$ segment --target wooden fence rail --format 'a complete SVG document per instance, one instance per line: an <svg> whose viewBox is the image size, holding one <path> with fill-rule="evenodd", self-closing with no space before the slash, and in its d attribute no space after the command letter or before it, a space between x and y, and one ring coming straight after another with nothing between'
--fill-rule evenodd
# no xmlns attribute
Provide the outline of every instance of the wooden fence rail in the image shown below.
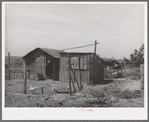
<svg viewBox="0 0 149 122"><path fill-rule="evenodd" d="M24 75L23 73L19 74L11 74L10 76L10 80L13 79L23 79ZM5 79L9 79L9 74L5 74Z"/></svg>

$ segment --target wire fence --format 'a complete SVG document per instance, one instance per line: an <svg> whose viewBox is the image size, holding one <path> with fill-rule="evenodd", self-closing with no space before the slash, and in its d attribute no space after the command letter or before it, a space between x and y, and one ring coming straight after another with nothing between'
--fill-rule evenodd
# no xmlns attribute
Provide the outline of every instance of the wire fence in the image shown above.
<svg viewBox="0 0 149 122"><path fill-rule="evenodd" d="M24 73L22 68L17 68L13 69L10 69L10 77L9 74L9 69L5 69L5 80L9 80L9 76L10 78L10 80L15 79L23 79L24 77Z"/></svg>

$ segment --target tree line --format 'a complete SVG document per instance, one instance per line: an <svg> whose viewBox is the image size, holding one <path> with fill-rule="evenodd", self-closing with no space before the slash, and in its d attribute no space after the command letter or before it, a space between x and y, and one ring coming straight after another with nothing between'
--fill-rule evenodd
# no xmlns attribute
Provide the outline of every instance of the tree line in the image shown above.
<svg viewBox="0 0 149 122"><path fill-rule="evenodd" d="M142 44L142 45L137 51L136 48L132 54L130 54L130 59L128 59L124 57L123 56L123 60L127 63L125 64L130 64L134 66L138 67L141 65L139 64L144 64L144 44Z"/></svg>
<svg viewBox="0 0 149 122"><path fill-rule="evenodd" d="M144 44L142 44L140 48L137 50L136 48L133 53L130 54L130 58L129 59L124 57L122 58L124 59L121 59L117 60L119 59L109 58L111 59L107 58L103 58L103 59L110 68L111 69L113 69L116 63L117 64L123 66L125 64L131 65L137 67L141 66L140 65L140 64L144 64Z"/></svg>

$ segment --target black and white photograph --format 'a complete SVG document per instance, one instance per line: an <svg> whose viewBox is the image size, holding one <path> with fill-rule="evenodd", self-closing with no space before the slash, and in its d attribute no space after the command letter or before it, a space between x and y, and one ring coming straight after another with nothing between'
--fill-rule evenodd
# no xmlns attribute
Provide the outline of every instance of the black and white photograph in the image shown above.
<svg viewBox="0 0 149 122"><path fill-rule="evenodd" d="M45 112L47 115L46 119L54 118L61 119L74 119L78 116L78 119L104 119L110 119L109 115L113 118L123 119L130 118L126 116L132 116L132 119L143 119L147 118L147 78L147 2L2 2L2 31L3 35L2 44L3 48L2 51L3 67L2 72L3 76L2 87L2 98L3 118L8 119L16 118L21 119L24 113L30 115L24 115L30 119L34 116L32 119L44 119L44 117L38 118L43 114L37 111ZM114 111L119 114L124 114L118 116L114 115ZM30 111L35 112L31 117ZM61 113L63 114L58 117L55 116ZM142 115L138 113L142 111ZM132 111L136 112L136 116L133 112Z"/></svg>

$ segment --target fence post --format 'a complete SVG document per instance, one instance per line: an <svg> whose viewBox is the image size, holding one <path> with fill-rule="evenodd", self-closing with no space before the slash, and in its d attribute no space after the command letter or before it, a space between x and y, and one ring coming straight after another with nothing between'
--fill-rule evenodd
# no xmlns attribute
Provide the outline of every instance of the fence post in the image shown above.
<svg viewBox="0 0 149 122"><path fill-rule="evenodd" d="M95 39L94 50L95 55L96 53L96 49L97 41Z"/></svg>
<svg viewBox="0 0 149 122"><path fill-rule="evenodd" d="M41 90L43 96L44 94L43 87L41 87Z"/></svg>
<svg viewBox="0 0 149 122"><path fill-rule="evenodd" d="M9 51L8 55L9 67L8 66L9 70L8 68L9 72L8 70L9 76L9 81L10 79L10 74L11 76L10 71L10 53Z"/></svg>
<svg viewBox="0 0 149 122"><path fill-rule="evenodd" d="M78 61L79 67L79 77L80 89L82 89L81 79L81 75L80 64L80 55L78 58L79 63Z"/></svg>
<svg viewBox="0 0 149 122"><path fill-rule="evenodd" d="M47 79L47 73L46 69L47 63L47 58L45 58L45 71L46 81Z"/></svg>
<svg viewBox="0 0 149 122"><path fill-rule="evenodd" d="M68 52L68 74L69 86L69 94L72 95L71 90L71 86L70 73L70 54Z"/></svg>
<svg viewBox="0 0 149 122"><path fill-rule="evenodd" d="M42 74L42 64L41 66L41 76Z"/></svg>
<svg viewBox="0 0 149 122"><path fill-rule="evenodd" d="M27 92L26 88L27 84L27 72L26 74L27 70L27 66L25 65L27 65L25 61L23 59L24 69L24 91L23 91L25 95Z"/></svg>
<svg viewBox="0 0 149 122"><path fill-rule="evenodd" d="M141 81L141 96L143 99L144 95L144 64L140 64L140 69Z"/></svg>

